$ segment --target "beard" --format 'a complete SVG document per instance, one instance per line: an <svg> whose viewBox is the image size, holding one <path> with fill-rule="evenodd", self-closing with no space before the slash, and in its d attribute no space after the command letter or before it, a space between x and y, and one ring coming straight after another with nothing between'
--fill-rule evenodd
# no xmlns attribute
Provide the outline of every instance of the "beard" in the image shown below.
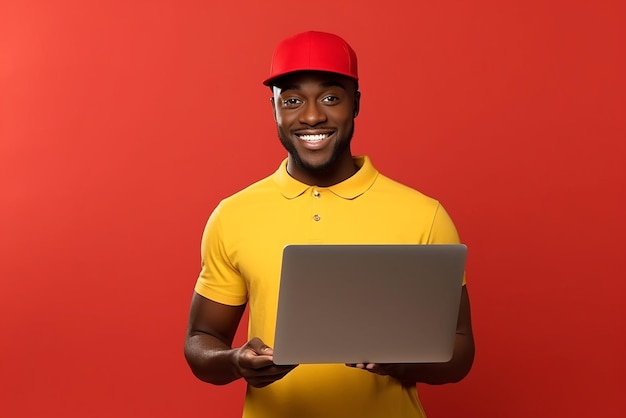
<svg viewBox="0 0 626 418"><path fill-rule="evenodd" d="M350 148L350 144L354 133L354 125L352 125L346 133L344 137L336 142L330 157L327 161L319 165L312 165L303 160L299 154L290 136L286 134L279 128L277 128L278 135L281 143L298 167L309 172L323 172L331 168L336 161L344 152Z"/></svg>

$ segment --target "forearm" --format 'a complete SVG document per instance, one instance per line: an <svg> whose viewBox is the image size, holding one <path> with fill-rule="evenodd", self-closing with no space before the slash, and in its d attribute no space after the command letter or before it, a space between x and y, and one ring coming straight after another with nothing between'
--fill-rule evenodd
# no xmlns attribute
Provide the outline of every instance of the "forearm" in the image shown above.
<svg viewBox="0 0 626 418"><path fill-rule="evenodd" d="M197 333L187 337L184 350L187 361L193 373L198 379L212 384L223 385L231 382L242 377L236 364L236 350L228 346L218 339L208 334L202 333Z"/></svg>
<svg viewBox="0 0 626 418"><path fill-rule="evenodd" d="M454 352L452 359L448 362L442 363L390 364L385 371L391 376L394 377L407 385L412 385L416 383L423 383L435 385L458 382L464 378L470 370L473 363L474 355L474 344L472 335L461 335L457 334Z"/></svg>

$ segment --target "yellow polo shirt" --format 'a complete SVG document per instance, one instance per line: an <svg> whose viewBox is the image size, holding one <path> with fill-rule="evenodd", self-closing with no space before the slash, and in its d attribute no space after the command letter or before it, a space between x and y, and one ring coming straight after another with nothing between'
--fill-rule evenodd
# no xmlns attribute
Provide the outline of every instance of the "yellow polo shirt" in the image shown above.
<svg viewBox="0 0 626 418"><path fill-rule="evenodd" d="M360 170L347 180L330 187L309 186L294 179L286 172L286 159L274 174L223 200L211 214L202 237L202 269L194 291L207 298L226 305L249 304L249 337L260 337L268 346L273 346L282 251L285 245L307 243L350 244L454 244L460 242L455 226L444 209L437 201L380 174L367 156L353 157ZM264 388L247 388L243 418L344 418L348 417L371 418L408 418L425 416L414 386L406 387L394 379L341 365L300 365L282 379Z"/></svg>

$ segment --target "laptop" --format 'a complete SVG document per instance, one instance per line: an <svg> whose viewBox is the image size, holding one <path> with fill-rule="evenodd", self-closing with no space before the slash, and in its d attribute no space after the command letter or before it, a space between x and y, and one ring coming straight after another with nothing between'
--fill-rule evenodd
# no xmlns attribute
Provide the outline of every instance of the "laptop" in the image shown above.
<svg viewBox="0 0 626 418"><path fill-rule="evenodd" d="M305 244L301 245L287 245L283 251L274 346L274 363L278 365L328 363L428 363L450 361L453 352L467 250L464 244L440 245L421 244L383 245L363 244L347 245Z"/></svg>

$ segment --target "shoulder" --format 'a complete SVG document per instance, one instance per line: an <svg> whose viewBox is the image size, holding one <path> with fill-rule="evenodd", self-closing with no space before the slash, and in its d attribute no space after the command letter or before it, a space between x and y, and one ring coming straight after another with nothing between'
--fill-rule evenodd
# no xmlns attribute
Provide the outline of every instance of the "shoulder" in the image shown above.
<svg viewBox="0 0 626 418"><path fill-rule="evenodd" d="M432 197L427 195L412 187L379 173L375 183L373 186L373 191L384 194L389 198L395 200L397 204L417 205L423 207L431 207L434 209L441 205L439 201Z"/></svg>
<svg viewBox="0 0 626 418"><path fill-rule="evenodd" d="M258 209L260 205L272 205L275 200L280 198L280 194L272 175L271 175L253 183L229 196L222 199L214 210L214 216L220 215L220 217L229 216L237 217Z"/></svg>
<svg viewBox="0 0 626 418"><path fill-rule="evenodd" d="M251 184L243 189L223 199L221 203L229 205L235 205L243 203L247 201L257 199L258 197L266 194L275 192L276 188L274 181L272 180L272 176L268 176Z"/></svg>
<svg viewBox="0 0 626 418"><path fill-rule="evenodd" d="M361 168L353 180L351 178L351 186L355 188L360 188L368 198L365 200L369 201L373 200L381 202L385 201L389 204L406 206L431 207L435 208L439 205L438 201L430 197L410 186L389 177L379 171L372 162L369 156L365 155L355 157L355 163Z"/></svg>

